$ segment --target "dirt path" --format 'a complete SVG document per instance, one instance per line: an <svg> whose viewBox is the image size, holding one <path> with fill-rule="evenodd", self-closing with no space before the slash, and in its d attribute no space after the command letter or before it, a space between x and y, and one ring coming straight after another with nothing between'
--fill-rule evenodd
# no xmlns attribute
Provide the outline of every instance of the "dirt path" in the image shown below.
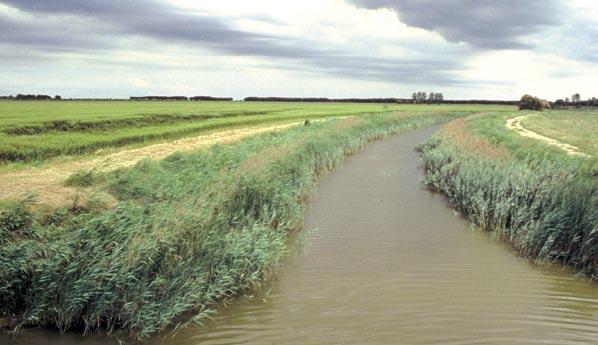
<svg viewBox="0 0 598 345"><path fill-rule="evenodd" d="M578 147L544 136L523 127L521 123L524 118L529 115L520 116L508 119L507 118L506 127L519 133L520 135L542 141L550 145L559 147L564 150L569 154L574 155L579 155L589 157L589 156L581 151Z"/></svg>
<svg viewBox="0 0 598 345"><path fill-rule="evenodd" d="M240 140L251 135L272 131L278 131L303 123L294 121L293 123L254 127L231 129L189 138L185 138L166 143L156 144L134 149L128 149L90 159L84 159L47 165L42 167L34 167L15 172L0 174L0 200L22 199L29 193L35 193L37 202L54 207L69 204L79 195L85 201L89 190L64 186L64 182L69 176L78 171L109 171L121 167L131 166L146 158L157 160L162 159L175 152L194 151L218 143L227 143Z"/></svg>

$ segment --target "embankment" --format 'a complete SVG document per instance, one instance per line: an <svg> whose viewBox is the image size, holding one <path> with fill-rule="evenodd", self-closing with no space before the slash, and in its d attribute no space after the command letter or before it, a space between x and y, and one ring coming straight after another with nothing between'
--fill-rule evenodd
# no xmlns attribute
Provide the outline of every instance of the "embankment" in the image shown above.
<svg viewBox="0 0 598 345"><path fill-rule="evenodd" d="M118 206L107 211L99 205L83 208L76 204L69 208L56 209L42 214L33 214L26 203L4 206L0 216L0 325L15 331L28 326L52 327L61 331L78 330L89 332L102 329L110 332L119 331L140 339L146 338L170 325L186 312L193 311L200 320L215 303L225 301L257 287L265 280L285 251L288 233L301 224L305 195L313 186L318 176L338 165L344 157L359 150L369 141L389 134L448 121L463 113L444 114L434 113L416 115L404 114L376 115L311 124L279 133L271 133L252 137L234 145L218 145L207 151L173 155L162 161L144 161L133 167L93 176L89 182L97 190L107 190L118 199Z"/></svg>
<svg viewBox="0 0 598 345"><path fill-rule="evenodd" d="M446 195L454 207L477 225L488 231L493 231L510 243L521 255L540 261L568 265L594 279L598 278L598 184L596 178L596 161L568 155L521 137L496 124L504 121L501 116L491 116L484 118L474 118L456 121L448 125L436 136L420 148L426 176L425 181L430 188Z"/></svg>

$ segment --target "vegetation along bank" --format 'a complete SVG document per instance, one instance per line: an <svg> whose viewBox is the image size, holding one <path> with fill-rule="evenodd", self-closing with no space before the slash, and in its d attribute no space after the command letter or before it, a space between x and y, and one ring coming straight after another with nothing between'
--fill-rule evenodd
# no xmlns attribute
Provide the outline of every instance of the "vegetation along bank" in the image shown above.
<svg viewBox="0 0 598 345"><path fill-rule="evenodd" d="M446 195L454 207L481 228L493 232L510 243L522 255L539 261L565 264L594 279L598 278L598 168L596 145L584 140L598 120L598 113L594 110L572 113L554 111L531 115L522 124L540 133L575 144L585 150L585 154L570 154L558 147L548 145L540 140L524 137L504 125L506 120L522 113L497 113L481 117L476 115L453 122L420 148L426 176L425 183L432 189Z"/></svg>
<svg viewBox="0 0 598 345"><path fill-rule="evenodd" d="M120 332L143 339L171 325L188 311L194 311L200 321L218 301L227 300L256 288L265 280L285 251L288 234L301 225L306 192L312 188L318 176L338 165L344 157L357 151L368 141L393 133L444 122L472 112L471 111L379 114L308 124L283 132L255 136L233 145L217 145L208 150L171 156L162 161L145 161L133 167L100 174L76 174L68 183L84 185L95 190L108 191L118 199L118 206L108 209L99 202L83 207L77 205L46 212L34 212L26 201L2 206L0 216L0 325L15 331L30 326L56 327L61 331L78 330L89 332L101 329Z"/></svg>

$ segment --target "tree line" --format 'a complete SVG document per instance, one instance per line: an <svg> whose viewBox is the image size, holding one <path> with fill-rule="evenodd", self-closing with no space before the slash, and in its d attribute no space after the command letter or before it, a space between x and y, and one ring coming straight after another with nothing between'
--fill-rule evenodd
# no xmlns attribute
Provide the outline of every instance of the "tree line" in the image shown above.
<svg viewBox="0 0 598 345"><path fill-rule="evenodd" d="M565 108L569 106L582 107L598 107L598 98L594 97L589 98L587 101L582 101L579 93L575 93L577 94L572 95L571 100L568 96L566 99L558 99L554 102L549 102L545 100L527 94L522 97L518 105L520 110L541 110L551 108Z"/></svg>
<svg viewBox="0 0 598 345"><path fill-rule="evenodd" d="M582 101L580 94L576 93L569 97L550 102L526 95L519 101L513 100L485 100L481 99L461 100L445 100L442 92L432 92L428 93L419 91L413 93L411 98L336 98L314 97L247 97L242 100L246 102L311 102L334 103L375 103L398 104L461 104L516 105L528 109L560 108L564 108L572 106L577 107L598 107L598 98L592 97ZM51 100L80 101L123 101L127 99L111 98L71 98L65 99L58 95L52 97L48 95L37 94L18 94L15 96L0 96L0 100L46 101ZM149 96L133 97L129 97L129 101L233 101L233 97L191 96L193 97L179 96Z"/></svg>
<svg viewBox="0 0 598 345"><path fill-rule="evenodd" d="M201 96L195 96L188 99L191 101L233 101L233 98L231 97L221 97Z"/></svg>
<svg viewBox="0 0 598 345"><path fill-rule="evenodd" d="M48 95L34 94L18 94L15 96L11 95L7 96L0 96L0 99L5 100L33 100L37 101L44 100L60 100L63 98L59 95L56 95L52 97Z"/></svg>
<svg viewBox="0 0 598 345"><path fill-rule="evenodd" d="M578 93L574 93L571 97L567 97L564 99L558 99L553 103L553 107L557 108L561 108L570 106L581 107L598 107L598 98L594 97L589 98L585 101L581 100L581 95Z"/></svg>
<svg viewBox="0 0 598 345"><path fill-rule="evenodd" d="M520 101L484 100L446 100L442 93L432 93L429 95L423 91L419 93L414 93L415 97L409 98L343 98L339 99L335 98L307 97L309 98L285 97L248 97L244 98L244 101L249 102L314 102L349 103L382 103L405 104L483 104L506 105L517 105Z"/></svg>
<svg viewBox="0 0 598 345"><path fill-rule="evenodd" d="M443 102L444 98L443 94L439 92L439 93L432 92L428 95L424 92L414 92L412 95L412 99L413 103L419 104L424 103L431 104L438 103L438 104Z"/></svg>
<svg viewBox="0 0 598 345"><path fill-rule="evenodd" d="M185 96L142 96L140 97L130 97L129 100L136 101L233 101L233 98L227 97L222 97L200 96L187 97Z"/></svg>
<svg viewBox="0 0 598 345"><path fill-rule="evenodd" d="M474 99L470 100L444 100L440 103L445 104L460 104L464 105L471 104L494 105L516 105L520 102L519 101L513 100L487 100Z"/></svg>
<svg viewBox="0 0 598 345"><path fill-rule="evenodd" d="M410 103L408 99L394 98L346 98L338 99L334 98L312 97L303 98L293 97L246 97L243 101L250 102L302 102L345 103Z"/></svg>
<svg viewBox="0 0 598 345"><path fill-rule="evenodd" d="M63 98L59 95L52 97L47 95L25 94L17 94L19 95L0 96L0 100L22 100L27 101L50 100L80 101L126 101L126 98ZM200 96L187 97L185 96L144 96L140 97L129 97L128 100L135 101L233 101L233 97L222 97Z"/></svg>

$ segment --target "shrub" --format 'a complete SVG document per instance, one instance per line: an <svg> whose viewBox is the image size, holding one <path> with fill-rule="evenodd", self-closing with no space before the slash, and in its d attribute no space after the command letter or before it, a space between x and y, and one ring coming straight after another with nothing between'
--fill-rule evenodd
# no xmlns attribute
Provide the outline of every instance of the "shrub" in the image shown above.
<svg viewBox="0 0 598 345"><path fill-rule="evenodd" d="M547 107L547 102L540 99L536 97L527 94L523 96L522 97L519 104L519 110L533 110L540 111Z"/></svg>

